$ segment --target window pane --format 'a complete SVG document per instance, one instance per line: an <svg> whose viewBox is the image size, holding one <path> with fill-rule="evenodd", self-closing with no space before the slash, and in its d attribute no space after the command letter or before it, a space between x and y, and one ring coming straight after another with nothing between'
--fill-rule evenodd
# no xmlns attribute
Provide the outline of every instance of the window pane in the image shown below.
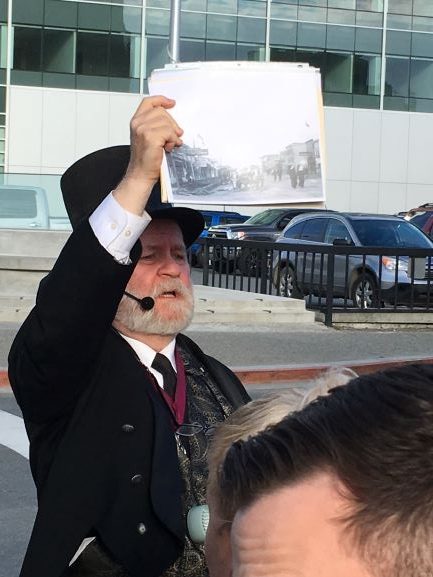
<svg viewBox="0 0 433 577"><path fill-rule="evenodd" d="M387 26L388 30L391 29L398 29L411 30L412 26L412 17L403 15L396 15L388 14L387 22Z"/></svg>
<svg viewBox="0 0 433 577"><path fill-rule="evenodd" d="M146 19L145 24L146 34L161 35L169 35L169 29L170 15L169 11L146 9Z"/></svg>
<svg viewBox="0 0 433 577"><path fill-rule="evenodd" d="M290 6L273 3L271 5L271 18L292 19L297 19L297 6Z"/></svg>
<svg viewBox="0 0 433 577"><path fill-rule="evenodd" d="M20 70L28 70L39 71L41 68L42 44L42 28L34 28L14 27L14 45L13 68Z"/></svg>
<svg viewBox="0 0 433 577"><path fill-rule="evenodd" d="M264 61L265 55L264 46L237 44L236 51L236 60L257 61Z"/></svg>
<svg viewBox="0 0 433 577"><path fill-rule="evenodd" d="M71 73L75 72L74 67L74 61L75 57L74 50L74 33L71 31L66 31L51 29L43 29L43 70L53 72L62 72Z"/></svg>
<svg viewBox="0 0 433 577"><path fill-rule="evenodd" d="M297 23L295 22L288 22L271 20L270 27L270 41L272 44L294 46L296 45Z"/></svg>
<svg viewBox="0 0 433 577"><path fill-rule="evenodd" d="M207 39L225 40L229 40L236 41L237 18L233 16L227 16L207 15Z"/></svg>
<svg viewBox="0 0 433 577"><path fill-rule="evenodd" d="M378 30L363 28L359 28L356 30L355 51L366 52L380 53L382 48L381 44L382 42L382 31Z"/></svg>
<svg viewBox="0 0 433 577"><path fill-rule="evenodd" d="M207 8L208 12L224 13L231 14L237 14L237 0L208 0L208 4Z"/></svg>
<svg viewBox="0 0 433 577"><path fill-rule="evenodd" d="M410 96L417 98L428 98L433 99L433 61L412 59L410 69Z"/></svg>
<svg viewBox="0 0 433 577"><path fill-rule="evenodd" d="M138 93L140 89L138 79L126 78L120 78L110 77L108 80L108 90L114 92L121 92Z"/></svg>
<svg viewBox="0 0 433 577"><path fill-rule="evenodd" d="M80 29L91 30L98 30L109 31L110 27L110 7L105 5L89 4L79 2L78 7L78 26Z"/></svg>
<svg viewBox="0 0 433 577"><path fill-rule="evenodd" d="M319 24L314 24L298 23L298 46L306 47L323 48L325 47L326 39L326 26Z"/></svg>
<svg viewBox="0 0 433 577"><path fill-rule="evenodd" d="M421 99L409 99L409 109L410 111L419 112L423 112L432 113L433 111L433 100Z"/></svg>
<svg viewBox="0 0 433 577"><path fill-rule="evenodd" d="M111 31L118 32L126 32L134 34L141 34L141 9L133 7L125 7L111 6Z"/></svg>
<svg viewBox="0 0 433 577"><path fill-rule="evenodd" d="M139 74L140 41L139 37L123 35L116 35L112 34L109 39L109 75L115 77L133 77L137 78Z"/></svg>
<svg viewBox="0 0 433 577"><path fill-rule="evenodd" d="M36 24L43 25L43 0L13 0L12 5L12 21L15 23Z"/></svg>
<svg viewBox="0 0 433 577"><path fill-rule="evenodd" d="M324 100L324 105L326 106L347 107L351 107L352 105L353 98L352 94L333 93L329 93L325 92L323 96Z"/></svg>
<svg viewBox="0 0 433 577"><path fill-rule="evenodd" d="M54 73L48 72L44 72L42 75L42 85L47 87L62 88L74 89L76 86L76 79L75 74Z"/></svg>
<svg viewBox="0 0 433 577"><path fill-rule="evenodd" d="M21 85L36 86L42 86L42 72L37 72L25 70L11 70L11 84Z"/></svg>
<svg viewBox="0 0 433 577"><path fill-rule="evenodd" d="M325 8L301 7L299 9L299 13L298 17L300 21L315 22L326 22L326 18L327 12Z"/></svg>
<svg viewBox="0 0 433 577"><path fill-rule="evenodd" d="M0 21L6 22L7 18L7 0L0 0Z"/></svg>
<svg viewBox="0 0 433 577"><path fill-rule="evenodd" d="M326 53L326 64L324 76L324 90L328 92L339 92L348 93L352 92L352 78L353 58L353 54L340 54Z"/></svg>
<svg viewBox="0 0 433 577"><path fill-rule="evenodd" d="M389 110L404 111L408 111L409 102L409 98L389 97L384 96L384 109Z"/></svg>
<svg viewBox="0 0 433 577"><path fill-rule="evenodd" d="M353 27L345 26L337 26L327 25L327 36L326 45L328 49L339 50L354 50L355 36L355 30Z"/></svg>
<svg viewBox="0 0 433 577"><path fill-rule="evenodd" d="M146 63L146 67L145 76L148 77L153 70L159 68L163 68L165 64L169 62L168 53L168 38L152 38L147 38Z"/></svg>
<svg viewBox="0 0 433 577"><path fill-rule="evenodd" d="M415 30L429 32L433 32L433 18L421 17L414 17L413 20L412 29Z"/></svg>
<svg viewBox="0 0 433 577"><path fill-rule="evenodd" d="M5 68L6 68L7 64L7 26L5 25L0 25L0 67Z"/></svg>
<svg viewBox="0 0 433 577"><path fill-rule="evenodd" d="M355 12L351 10L328 9L327 17L327 21L331 23L346 24L355 24Z"/></svg>
<svg viewBox="0 0 433 577"><path fill-rule="evenodd" d="M432 57L433 53L433 34L429 34L413 33L412 38L412 56L428 57Z"/></svg>
<svg viewBox="0 0 433 577"><path fill-rule="evenodd" d="M283 48L271 47L270 52L270 60L273 61L287 62L291 62L295 61L295 50L291 50Z"/></svg>
<svg viewBox="0 0 433 577"><path fill-rule="evenodd" d="M407 97L409 92L409 58L387 58L386 63L385 88L385 96L392 96Z"/></svg>
<svg viewBox="0 0 433 577"><path fill-rule="evenodd" d="M383 11L383 0L357 0L357 6L356 6L358 10L379 11Z"/></svg>
<svg viewBox="0 0 433 577"><path fill-rule="evenodd" d="M356 23L358 26L375 27L381 27L383 22L383 13L367 12L358 11L356 14Z"/></svg>
<svg viewBox="0 0 433 577"><path fill-rule="evenodd" d="M317 51L304 51L296 50L296 61L299 62L307 63L314 67L318 68L323 69L325 65L325 52L321 51L315 52Z"/></svg>
<svg viewBox="0 0 433 577"><path fill-rule="evenodd" d="M353 93L360 94L379 95L380 91L380 78L381 60L380 56L373 56L356 54L354 57L354 78Z"/></svg>
<svg viewBox="0 0 433 577"><path fill-rule="evenodd" d="M2 86L0 86L0 111L3 112L5 111L6 107L6 88Z"/></svg>
<svg viewBox="0 0 433 577"><path fill-rule="evenodd" d="M5 126L5 114L0 114L0 126Z"/></svg>
<svg viewBox="0 0 433 577"><path fill-rule="evenodd" d="M182 13L181 18L181 36L184 37L201 38L205 38L206 30L206 14L190 13Z"/></svg>
<svg viewBox="0 0 433 577"><path fill-rule="evenodd" d="M6 128L2 127L0 129L0 139L5 139L5 129Z"/></svg>
<svg viewBox="0 0 433 577"><path fill-rule="evenodd" d="M430 1L432 0L413 0L413 13L414 15L423 16L433 16L433 2Z"/></svg>
<svg viewBox="0 0 433 577"><path fill-rule="evenodd" d="M109 85L109 80L107 76L84 76L76 75L76 85L77 89L90 90L108 91Z"/></svg>
<svg viewBox="0 0 433 577"><path fill-rule="evenodd" d="M266 3L262 1L254 0L239 0L238 5L238 13L242 15L254 16L261 17L266 17Z"/></svg>
<svg viewBox="0 0 433 577"><path fill-rule="evenodd" d="M266 23L264 19L248 18L244 18L238 17L238 23L237 40L243 42L265 42Z"/></svg>
<svg viewBox="0 0 433 577"><path fill-rule="evenodd" d="M411 51L411 32L387 31L386 48L386 54L406 55L410 55Z"/></svg>
<svg viewBox="0 0 433 577"><path fill-rule="evenodd" d="M62 0L45 0L45 5L44 24L50 26L58 26L74 28L77 27L77 19L78 7L76 2L66 2Z"/></svg>
<svg viewBox="0 0 433 577"><path fill-rule="evenodd" d="M76 72L79 74L101 76L107 75L108 71L108 34L98 34L78 32L77 36L76 59Z"/></svg>
<svg viewBox="0 0 433 577"><path fill-rule="evenodd" d="M354 9L356 6L356 0L328 0L328 7L331 8L337 8Z"/></svg>
<svg viewBox="0 0 433 577"><path fill-rule="evenodd" d="M412 14L412 0L389 0L388 9L389 13L404 14Z"/></svg>
<svg viewBox="0 0 433 577"><path fill-rule="evenodd" d="M206 0L183 0L182 3L182 9L187 10L193 10L206 11Z"/></svg>
<svg viewBox="0 0 433 577"><path fill-rule="evenodd" d="M352 106L356 108L374 109L378 109L380 106L380 100L379 96L367 95L361 95L353 94L353 102Z"/></svg>
<svg viewBox="0 0 433 577"><path fill-rule="evenodd" d="M186 40L181 39L180 43L180 47L181 61L188 62L199 61L203 61L205 58L205 45L204 41L200 41Z"/></svg>
<svg viewBox="0 0 433 577"><path fill-rule="evenodd" d="M236 59L236 47L234 43L226 43L206 42L206 61L214 61L225 60L230 61Z"/></svg>

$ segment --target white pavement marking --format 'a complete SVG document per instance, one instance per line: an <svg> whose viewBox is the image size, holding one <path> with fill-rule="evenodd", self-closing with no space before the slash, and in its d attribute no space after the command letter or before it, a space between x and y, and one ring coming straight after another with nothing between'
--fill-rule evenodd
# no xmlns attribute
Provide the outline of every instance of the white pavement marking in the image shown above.
<svg viewBox="0 0 433 577"><path fill-rule="evenodd" d="M5 446L18 453L28 459L29 457L29 444L25 428L23 419L19 417L2 410L0 410L0 444Z"/></svg>

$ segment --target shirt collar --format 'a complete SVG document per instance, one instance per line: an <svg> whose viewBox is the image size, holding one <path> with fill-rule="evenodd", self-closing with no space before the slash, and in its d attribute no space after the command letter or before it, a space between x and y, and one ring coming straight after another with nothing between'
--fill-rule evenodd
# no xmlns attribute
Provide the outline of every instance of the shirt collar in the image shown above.
<svg viewBox="0 0 433 577"><path fill-rule="evenodd" d="M146 344L133 338L125 336L121 333L119 333L130 345L133 349L137 355L141 363L150 368L157 352ZM175 351L176 340L174 338L165 348L160 351L160 353L166 356L170 361L175 371L176 371Z"/></svg>

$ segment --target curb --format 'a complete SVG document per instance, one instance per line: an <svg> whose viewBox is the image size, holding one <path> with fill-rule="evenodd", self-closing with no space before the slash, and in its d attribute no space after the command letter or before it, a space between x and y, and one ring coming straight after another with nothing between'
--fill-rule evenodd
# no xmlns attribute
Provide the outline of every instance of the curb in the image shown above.
<svg viewBox="0 0 433 577"><path fill-rule="evenodd" d="M263 386L267 387L272 383L287 383L301 381L308 381L317 378L330 369L336 369L346 367L351 369L360 375L369 373L394 367L417 363L424 364L433 364L433 357L406 357L402 359L393 358L386 360L348 361L343 361L324 364L281 366L270 366L230 367L233 371L247 388L250 386ZM0 391L11 391L7 370L5 369L0 369Z"/></svg>

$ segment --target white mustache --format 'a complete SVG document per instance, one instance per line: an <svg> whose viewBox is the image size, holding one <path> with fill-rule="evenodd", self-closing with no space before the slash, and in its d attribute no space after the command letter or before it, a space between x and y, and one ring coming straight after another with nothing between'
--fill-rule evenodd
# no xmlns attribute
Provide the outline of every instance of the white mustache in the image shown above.
<svg viewBox="0 0 433 577"><path fill-rule="evenodd" d="M174 279L167 279L169 280L159 282L153 289L151 296L153 298L157 298L165 293L174 292L176 296L186 296L190 295L192 291L185 287L180 280Z"/></svg>

